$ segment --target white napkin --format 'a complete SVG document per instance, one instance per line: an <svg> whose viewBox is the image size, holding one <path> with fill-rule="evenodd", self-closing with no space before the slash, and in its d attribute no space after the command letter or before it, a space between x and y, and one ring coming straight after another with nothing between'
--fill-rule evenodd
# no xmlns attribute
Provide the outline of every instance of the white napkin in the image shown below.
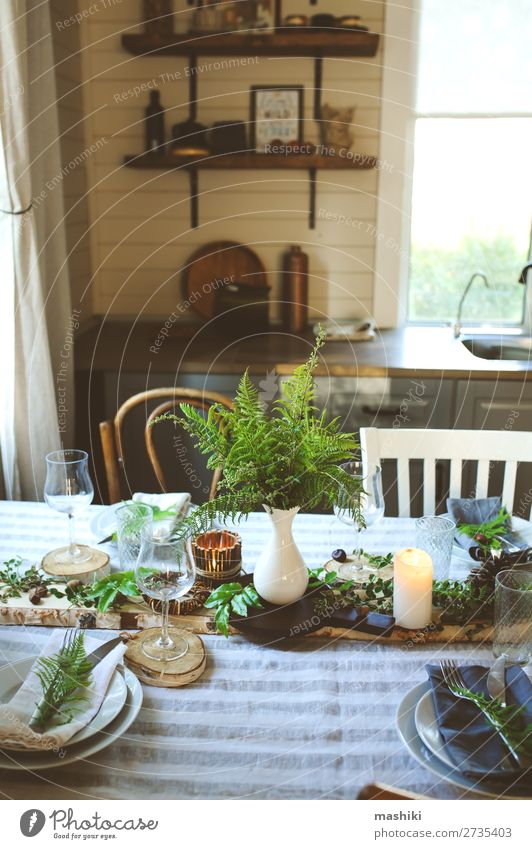
<svg viewBox="0 0 532 849"><path fill-rule="evenodd" d="M54 727L42 734L36 733L28 727L37 703L42 699L42 689L34 670L34 664L27 677L10 702L0 705L0 747L8 745L22 748L51 750L65 745L70 738L93 719L100 708L117 665L121 662L126 649L126 645L122 644L117 646L93 668L91 685L80 694L86 697L87 701L80 702L79 708L70 722ZM51 656L59 651L64 640L65 632L61 629L55 629L44 648L41 656ZM88 655L97 648L101 642L85 635L85 648Z"/></svg>
<svg viewBox="0 0 532 849"><path fill-rule="evenodd" d="M191 501L191 494L182 492L174 493L164 493L154 494L139 492L133 494L132 499L135 502L139 502L157 507L162 510L167 510L175 508L176 514L176 521L167 520L158 521L156 530L162 536L172 532L178 520L186 516L187 511Z"/></svg>

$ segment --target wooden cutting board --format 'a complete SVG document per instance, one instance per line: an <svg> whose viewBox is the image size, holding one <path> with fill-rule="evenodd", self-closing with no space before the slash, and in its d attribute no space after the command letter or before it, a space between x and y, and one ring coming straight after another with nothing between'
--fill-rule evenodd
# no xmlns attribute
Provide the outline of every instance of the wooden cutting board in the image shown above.
<svg viewBox="0 0 532 849"><path fill-rule="evenodd" d="M256 253L245 245L228 241L215 241L200 247L189 259L183 272L182 285L184 297L194 311L203 318L209 320L215 315L216 295L225 283L235 282L255 288L267 286L267 276L264 266Z"/></svg>
<svg viewBox="0 0 532 849"><path fill-rule="evenodd" d="M0 625L29 625L51 627L80 627L115 630L132 630L152 628L160 625L160 616L149 608L147 604L126 603L118 610L101 613L91 609L71 607L66 600L47 596L39 606L32 605L26 595L0 604ZM316 630L302 628L298 636L308 638L345 639L354 641L402 644L406 648L425 643L482 642L490 643L492 639L492 625L485 623L471 623L462 626L456 625L430 626L417 632L396 627L388 637L375 637L361 631L351 630L327 625ZM172 624L197 634L216 634L216 629L212 611L200 608L196 613L171 617ZM230 627L231 633L239 633L236 628ZM272 643L281 642L275 639L267 638Z"/></svg>

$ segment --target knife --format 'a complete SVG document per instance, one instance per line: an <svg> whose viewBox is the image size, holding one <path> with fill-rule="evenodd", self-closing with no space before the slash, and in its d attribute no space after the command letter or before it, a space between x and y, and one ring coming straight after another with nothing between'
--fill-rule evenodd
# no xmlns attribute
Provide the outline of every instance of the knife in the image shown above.
<svg viewBox="0 0 532 849"><path fill-rule="evenodd" d="M487 689L491 698L497 700L504 708L506 705L505 664L505 658L501 657L496 660L488 671L487 680Z"/></svg>
<svg viewBox="0 0 532 849"><path fill-rule="evenodd" d="M112 650L122 643L122 640L119 636L109 641L105 642L87 656L86 661L91 664L91 669L94 669L100 661L104 659ZM40 711L44 702L46 705L46 695L39 702L29 722L29 727L37 733L43 733L44 730L39 719Z"/></svg>

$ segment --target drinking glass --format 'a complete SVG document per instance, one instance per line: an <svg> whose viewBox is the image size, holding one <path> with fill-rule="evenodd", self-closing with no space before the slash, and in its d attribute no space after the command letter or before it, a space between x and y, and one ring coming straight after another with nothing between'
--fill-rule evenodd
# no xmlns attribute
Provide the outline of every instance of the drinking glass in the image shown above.
<svg viewBox="0 0 532 849"><path fill-rule="evenodd" d="M44 489L45 502L54 510L68 515L69 523L69 545L56 551L55 558L58 563L82 564L91 558L91 550L85 547L81 547L74 542L74 516L79 515L93 501L94 491L88 468L88 454L84 450L69 449L51 452L46 456L47 474Z"/></svg>
<svg viewBox="0 0 532 849"><path fill-rule="evenodd" d="M435 580L442 581L448 579L449 575L452 549L456 527L455 523L445 516L425 516L417 519L415 524L416 530L416 547L426 552L431 557L433 564L433 576Z"/></svg>
<svg viewBox="0 0 532 849"><path fill-rule="evenodd" d="M497 657L504 657L509 664L525 665L532 659L532 571L518 570L513 569L499 572L495 580L495 600L493 654Z"/></svg>
<svg viewBox="0 0 532 849"><path fill-rule="evenodd" d="M351 461L340 466L349 474L359 479L362 489L360 496L360 510L365 520L367 529L380 520L384 514L385 507L382 486L382 476L380 466L375 466L365 469L360 461ZM369 566L363 557L356 559L356 553L362 550L360 540L363 529L349 511L352 501L346 491L339 497L338 502L334 507L334 513L341 522L356 529L354 552L355 560L349 562L348 566L342 567L342 577L348 577L347 568L354 573L358 573L364 570L368 572L376 571L373 567Z"/></svg>
<svg viewBox="0 0 532 849"><path fill-rule="evenodd" d="M152 528L153 516L153 510L148 504L131 503L122 505L116 510L117 532L117 545L121 570L135 569L137 562L142 540L142 534L145 528Z"/></svg>
<svg viewBox="0 0 532 849"><path fill-rule="evenodd" d="M165 539L155 535L151 527L144 527L135 573L137 584L142 593L161 601L162 613L162 622L160 635L154 637L150 633L140 638L141 648L145 655L158 661L171 661L183 656L188 650L188 645L178 630L169 626L169 602L186 594L194 584L195 576L195 567L190 545L190 541L174 541L168 535Z"/></svg>

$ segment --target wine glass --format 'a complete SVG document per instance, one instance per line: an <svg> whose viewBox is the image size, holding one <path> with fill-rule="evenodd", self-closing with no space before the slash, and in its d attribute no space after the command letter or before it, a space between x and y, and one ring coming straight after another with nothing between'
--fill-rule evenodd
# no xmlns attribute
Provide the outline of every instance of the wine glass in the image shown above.
<svg viewBox="0 0 532 849"><path fill-rule="evenodd" d="M85 546L79 546L74 541L74 516L81 514L93 500L94 492L93 486L88 469L88 454L84 450L68 449L51 452L46 456L47 474L44 489L44 497L47 504L53 509L61 513L67 513L69 521L69 545L54 552L54 558L58 563L81 564L91 559L92 554L91 550Z"/></svg>
<svg viewBox="0 0 532 849"><path fill-rule="evenodd" d="M365 469L360 461L351 461L340 466L348 474L359 479L361 488L360 499L360 512L364 518L366 529L382 519L385 507L382 486L382 475L380 466L375 466ZM355 559L339 569L339 573L343 578L355 577L354 573L359 573L363 570L370 573L377 571L359 554L362 550L360 539L363 529L351 513L350 509L354 504L345 489L334 507L334 513L341 522L356 529L355 545L354 550ZM360 578L360 574L355 575Z"/></svg>
<svg viewBox="0 0 532 849"><path fill-rule="evenodd" d="M170 600L179 598L187 593L195 582L195 566L189 541L181 540L174 540L169 536L163 537L156 535L151 527L147 526L143 529L140 549L135 572L136 582L142 593L161 601L162 617L161 633L156 637L149 633L140 638L141 649L146 656L159 661L171 661L183 656L188 650L188 643L181 635L180 631L169 626L169 604Z"/></svg>

